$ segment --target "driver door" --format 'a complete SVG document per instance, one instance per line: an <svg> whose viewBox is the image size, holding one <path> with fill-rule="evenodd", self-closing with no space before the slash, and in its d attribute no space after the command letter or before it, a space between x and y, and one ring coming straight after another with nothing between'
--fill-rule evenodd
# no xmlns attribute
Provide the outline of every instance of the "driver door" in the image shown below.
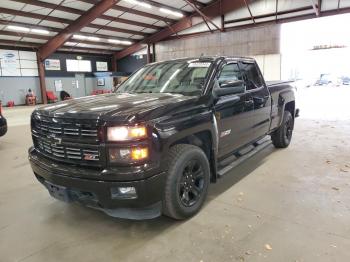
<svg viewBox="0 0 350 262"><path fill-rule="evenodd" d="M219 157L222 157L232 152L242 146L248 143L250 138L248 130L251 127L249 113L249 107L246 94L244 91L243 93L221 96L216 103L214 107L219 133ZM225 82L232 81L243 80L243 76L237 62L229 62L224 64L218 74L216 79L219 86Z"/></svg>

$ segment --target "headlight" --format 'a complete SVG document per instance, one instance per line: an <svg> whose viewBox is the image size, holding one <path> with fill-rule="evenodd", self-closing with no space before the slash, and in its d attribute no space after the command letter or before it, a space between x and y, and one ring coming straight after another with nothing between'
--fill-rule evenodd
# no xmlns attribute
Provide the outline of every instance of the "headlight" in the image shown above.
<svg viewBox="0 0 350 262"><path fill-rule="evenodd" d="M129 127L125 126L122 126L118 127L108 127L107 131L107 135L108 141L127 141L137 139L145 138L147 135L147 131L146 127L142 126Z"/></svg>
<svg viewBox="0 0 350 262"><path fill-rule="evenodd" d="M116 148L110 148L109 151L109 159L111 163L127 163L137 161L141 161L147 159L149 156L149 151L148 147L135 147L133 148L122 148L124 149Z"/></svg>

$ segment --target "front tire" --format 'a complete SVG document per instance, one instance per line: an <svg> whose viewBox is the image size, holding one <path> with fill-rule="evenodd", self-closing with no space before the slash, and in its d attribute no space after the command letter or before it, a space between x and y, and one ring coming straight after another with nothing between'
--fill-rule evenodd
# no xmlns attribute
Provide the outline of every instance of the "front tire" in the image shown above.
<svg viewBox="0 0 350 262"><path fill-rule="evenodd" d="M163 214L172 218L179 220L185 219L190 217L197 213L201 208L206 198L209 184L210 182L210 169L208 159L204 152L197 146L185 144L181 144L171 147L169 154L169 166L167 179L165 189L165 193L163 203Z"/></svg>
<svg viewBox="0 0 350 262"><path fill-rule="evenodd" d="M0 137L4 136L7 132L8 130L6 125L5 127L1 128L0 131Z"/></svg>
<svg viewBox="0 0 350 262"><path fill-rule="evenodd" d="M279 128L272 133L271 136L272 141L273 145L277 148L284 148L288 147L291 141L292 136L294 127L294 119L292 115L289 111L285 111L284 114L282 122Z"/></svg>

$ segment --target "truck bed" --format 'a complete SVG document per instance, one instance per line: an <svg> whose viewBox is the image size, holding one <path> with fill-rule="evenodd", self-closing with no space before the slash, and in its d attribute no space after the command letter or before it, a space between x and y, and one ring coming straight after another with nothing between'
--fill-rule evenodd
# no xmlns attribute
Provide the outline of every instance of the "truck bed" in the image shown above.
<svg viewBox="0 0 350 262"><path fill-rule="evenodd" d="M269 87L275 86L277 85L290 84L291 84L295 81L282 81L278 80L280 81L266 81L266 85Z"/></svg>

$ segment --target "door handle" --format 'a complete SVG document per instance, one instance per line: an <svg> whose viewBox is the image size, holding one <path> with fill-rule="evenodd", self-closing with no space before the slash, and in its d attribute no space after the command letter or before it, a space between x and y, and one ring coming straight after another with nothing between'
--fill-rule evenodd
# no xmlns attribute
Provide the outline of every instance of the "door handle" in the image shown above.
<svg viewBox="0 0 350 262"><path fill-rule="evenodd" d="M263 96L265 97L253 97L254 102L258 104L262 104L266 102L268 98L268 96Z"/></svg>

